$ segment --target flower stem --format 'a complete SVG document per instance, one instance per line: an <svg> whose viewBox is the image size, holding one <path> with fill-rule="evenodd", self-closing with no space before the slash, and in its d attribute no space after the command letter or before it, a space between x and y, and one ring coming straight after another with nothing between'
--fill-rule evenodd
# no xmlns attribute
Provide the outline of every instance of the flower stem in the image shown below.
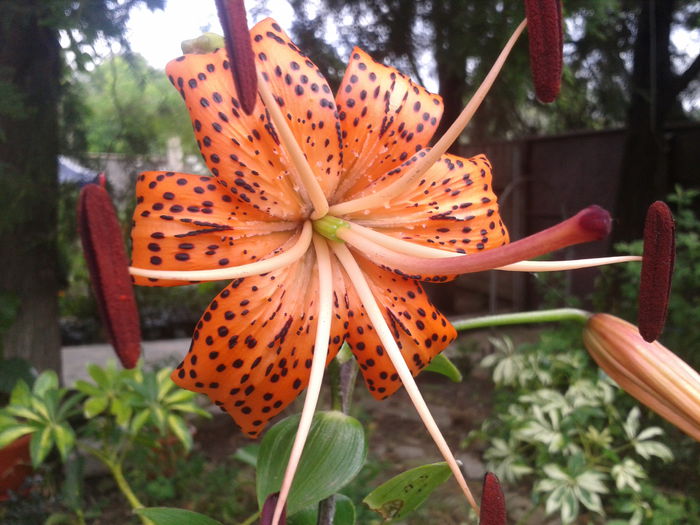
<svg viewBox="0 0 700 525"><path fill-rule="evenodd" d="M261 512L257 511L242 522L238 525L253 525L255 522L260 516Z"/></svg>
<svg viewBox="0 0 700 525"><path fill-rule="evenodd" d="M585 324L591 314L584 310L573 308L560 308L555 309L527 312L520 312L455 319L451 321L456 330L460 331L500 326L555 322L575 320Z"/></svg>

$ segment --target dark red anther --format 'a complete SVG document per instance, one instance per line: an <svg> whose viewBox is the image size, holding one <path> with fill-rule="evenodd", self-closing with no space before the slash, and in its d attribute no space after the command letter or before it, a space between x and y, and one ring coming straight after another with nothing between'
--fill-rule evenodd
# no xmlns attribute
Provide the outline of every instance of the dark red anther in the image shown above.
<svg viewBox="0 0 700 525"><path fill-rule="evenodd" d="M541 102L550 103L554 101L559 93L562 73L563 51L563 33L562 8L560 0L525 0L525 8L528 26L530 63L536 96Z"/></svg>
<svg viewBox="0 0 700 525"><path fill-rule="evenodd" d="M257 100L257 76L255 66L255 60L246 19L244 0L216 0L216 5L223 30L233 78L240 103L246 114L252 114Z"/></svg>
<svg viewBox="0 0 700 525"><path fill-rule="evenodd" d="M651 342L657 339L663 330L667 314L675 256L675 223L669 207L663 202L657 201L650 206L646 216L644 232L644 243L640 285L638 301L638 321L639 331L645 341Z"/></svg>
<svg viewBox="0 0 700 525"><path fill-rule="evenodd" d="M128 271L129 263L123 241L121 230L113 204L105 188L98 184L88 184L81 190L78 206L78 228L93 288L102 320L106 327L112 344L124 368L133 368L139 359L141 351L141 337L138 312L131 278Z"/></svg>
<svg viewBox="0 0 700 525"><path fill-rule="evenodd" d="M499 481L496 475L490 472L486 472L484 479L480 509L480 518L479 525L506 525L506 508L504 495Z"/></svg>
<svg viewBox="0 0 700 525"><path fill-rule="evenodd" d="M268 495L266 499L261 512L260 525L270 525L274 516L274 512L279 496L279 492ZM283 509L279 520L278 525L286 525L286 509L287 508Z"/></svg>

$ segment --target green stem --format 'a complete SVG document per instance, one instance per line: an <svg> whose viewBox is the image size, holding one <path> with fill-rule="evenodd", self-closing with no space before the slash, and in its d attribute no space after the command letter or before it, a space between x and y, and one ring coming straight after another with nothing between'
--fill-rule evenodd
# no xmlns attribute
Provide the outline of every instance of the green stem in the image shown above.
<svg viewBox="0 0 700 525"><path fill-rule="evenodd" d="M329 380L331 399L331 409L333 410L342 411L342 400L340 388L340 370L341 366L337 359L333 359L327 369Z"/></svg>
<svg viewBox="0 0 700 525"><path fill-rule="evenodd" d="M240 523L239 525L251 525L257 520L261 513L260 511L257 511L246 519L246 520Z"/></svg>
<svg viewBox="0 0 700 525"><path fill-rule="evenodd" d="M584 310L572 308L555 309L527 312L520 312L456 319L451 321L457 331L469 330L489 327L552 322L556 322L574 320L583 323L587 321L591 314Z"/></svg>
<svg viewBox="0 0 700 525"><path fill-rule="evenodd" d="M144 507L132 490L124 476L122 471L121 462L106 461L105 464L109 469L119 488L128 501L133 510ZM139 516L144 525L156 525L150 520L143 516Z"/></svg>

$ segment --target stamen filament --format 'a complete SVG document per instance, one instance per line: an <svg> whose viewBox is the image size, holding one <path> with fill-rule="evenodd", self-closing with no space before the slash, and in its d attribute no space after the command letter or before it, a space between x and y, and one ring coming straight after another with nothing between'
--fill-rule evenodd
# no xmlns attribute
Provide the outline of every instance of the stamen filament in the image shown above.
<svg viewBox="0 0 700 525"><path fill-rule="evenodd" d="M323 190L315 176L287 122L268 84L258 70L258 91L269 113L271 120L277 131L280 141L287 151L313 207L311 218L315 220L325 216L328 212L329 206Z"/></svg>
<svg viewBox="0 0 700 525"><path fill-rule="evenodd" d="M330 214L340 216L357 211L382 206L393 198L412 186L449 148L458 138L477 110L496 79L514 45L526 26L528 21L523 20L511 36L484 80L460 115L433 147L429 150L425 156L418 158L412 168L395 180L389 185L375 193L337 204L330 208Z"/></svg>
<svg viewBox="0 0 700 525"><path fill-rule="evenodd" d="M519 272L544 272L561 271L595 267L614 264L630 262L641 262L642 256L616 256L573 260L553 261L522 261L496 268L497 270Z"/></svg>
<svg viewBox="0 0 700 525"><path fill-rule="evenodd" d="M305 221L298 238L292 247L278 255L252 263L212 270L173 271L163 270L157 270L135 267L129 267L129 274L137 276L158 279L193 281L212 281L237 278L263 274L291 264L304 255L311 244L313 229L310 221Z"/></svg>
<svg viewBox="0 0 700 525"><path fill-rule="evenodd" d="M450 275L479 272L505 266L576 244L602 239L610 232L610 215L604 210L596 206L592 206L583 210L574 216L554 226L530 236L500 247L478 253L466 254L447 258L431 259L398 253L369 240L351 228L340 229L337 233L338 237L357 248L363 255L382 267L388 267L411 276L419 276L423 274L436 275Z"/></svg>
<svg viewBox="0 0 700 525"><path fill-rule="evenodd" d="M277 525L287 499L311 425L313 416L317 405L327 359L333 307L332 303L333 297L332 267L327 243L320 235L313 235L313 242L317 258L319 282L319 303L318 320L309 383L302 410L299 424L285 472L273 516L272 525Z"/></svg>
<svg viewBox="0 0 700 525"><path fill-rule="evenodd" d="M451 470L469 503L478 514L478 506L468 487L465 479L453 454L438 427L420 391L382 314L363 273L350 251L343 243L331 243L332 250L343 266L349 277L383 345L422 421Z"/></svg>

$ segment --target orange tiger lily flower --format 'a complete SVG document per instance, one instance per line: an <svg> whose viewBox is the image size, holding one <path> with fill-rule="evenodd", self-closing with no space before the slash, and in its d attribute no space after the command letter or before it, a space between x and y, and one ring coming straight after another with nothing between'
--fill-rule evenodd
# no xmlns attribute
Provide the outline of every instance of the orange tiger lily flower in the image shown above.
<svg viewBox="0 0 700 525"><path fill-rule="evenodd" d="M428 300L419 281L447 281L457 274L493 268L538 271L601 264L598 260L561 265L519 261L577 243L601 238L609 232L609 214L596 206L530 238L510 244L491 185L491 165L483 155L467 159L444 153L460 133L480 103L525 24L521 24L472 102L446 135L432 148L427 147L442 115L442 100L394 69L380 64L356 47L335 98L323 76L274 21L268 18L250 29L260 94L250 116L242 110L225 50L183 56L169 63L165 71L188 105L198 145L213 177L162 171L144 173L138 178L132 235L133 257L131 272L137 285L170 286L209 280L232 279L208 307L194 331L191 349L172 377L183 388L205 393L251 437L257 436L268 422L309 386L300 429L310 420L325 364L332 360L345 340L354 353L369 391L378 399L385 399L403 384L473 507L477 508L457 464L412 379L457 336L454 327Z"/></svg>

